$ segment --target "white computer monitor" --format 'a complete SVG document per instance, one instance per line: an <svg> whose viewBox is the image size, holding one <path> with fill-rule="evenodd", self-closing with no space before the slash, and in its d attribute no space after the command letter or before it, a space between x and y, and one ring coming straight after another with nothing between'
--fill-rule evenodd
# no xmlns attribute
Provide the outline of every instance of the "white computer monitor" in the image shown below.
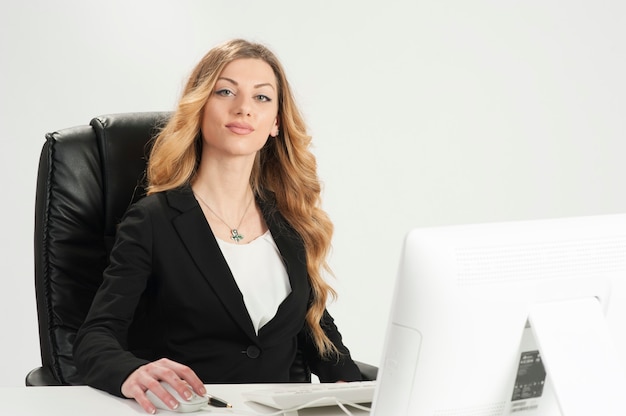
<svg viewBox="0 0 626 416"><path fill-rule="evenodd" d="M401 258L372 411L372 416L502 416L506 415L527 416L622 415L626 414L626 278L626 214L413 229L406 238Z"/></svg>

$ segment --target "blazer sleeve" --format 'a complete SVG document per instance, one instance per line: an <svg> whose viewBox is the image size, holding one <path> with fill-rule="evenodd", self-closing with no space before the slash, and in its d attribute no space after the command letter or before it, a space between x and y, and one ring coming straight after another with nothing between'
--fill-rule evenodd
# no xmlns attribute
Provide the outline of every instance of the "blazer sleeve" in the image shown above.
<svg viewBox="0 0 626 416"><path fill-rule="evenodd" d="M343 344L342 337L331 315L325 310L321 321L321 325L326 334L338 349L339 355L332 355L326 358L320 356L307 326L301 331L299 338L299 345L305 356L312 373L316 374L321 382L354 381L358 381L362 380L360 371L354 362L347 347Z"/></svg>
<svg viewBox="0 0 626 416"><path fill-rule="evenodd" d="M148 212L141 204L134 204L127 212L119 227L110 258L110 263L103 275L103 283L97 292L85 321L79 330L74 345L74 361L86 384L122 397L121 386L124 381L134 370L149 361L140 359L127 350L128 346L127 334L142 294L146 289L151 271L151 253L152 229Z"/></svg>

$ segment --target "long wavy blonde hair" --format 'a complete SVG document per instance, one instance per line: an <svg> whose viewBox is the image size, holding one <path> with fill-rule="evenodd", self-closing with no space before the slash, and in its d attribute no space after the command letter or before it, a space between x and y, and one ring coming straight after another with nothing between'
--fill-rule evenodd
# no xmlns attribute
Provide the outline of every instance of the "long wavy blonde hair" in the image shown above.
<svg viewBox="0 0 626 416"><path fill-rule="evenodd" d="M276 138L270 138L264 147L257 154L250 180L251 187L258 197L263 198L268 190L275 195L277 209L300 235L304 242L308 272L313 294L306 318L313 339L321 355L328 356L337 353L337 349L325 333L320 324L329 296L335 299L336 293L323 277L323 271L330 272L326 259L330 248L333 226L328 216L321 208L320 194L321 190L315 157L309 150L311 138L307 133L304 121L296 105L282 66L274 54L263 45L238 39L221 44L209 51L201 60L192 72L176 109L153 143L147 168L148 194L176 188L191 183L197 171L202 143L200 130L203 108L215 85L217 79L225 66L234 60L245 58L261 59L271 67L276 77L278 89L278 110L280 133Z"/></svg>

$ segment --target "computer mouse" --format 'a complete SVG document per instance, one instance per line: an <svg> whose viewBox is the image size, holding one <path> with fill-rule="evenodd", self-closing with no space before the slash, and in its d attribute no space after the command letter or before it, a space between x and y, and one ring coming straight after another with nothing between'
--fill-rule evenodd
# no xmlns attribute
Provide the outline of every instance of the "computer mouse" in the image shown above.
<svg viewBox="0 0 626 416"><path fill-rule="evenodd" d="M162 387L170 393L179 403L178 407L175 409L171 409L151 391L147 391L146 395L149 399L157 408L174 412L183 413L195 412L208 404L209 397L197 395L189 385L189 388L192 393L191 399L187 400L181 397L178 393L172 386L162 380L161 383Z"/></svg>

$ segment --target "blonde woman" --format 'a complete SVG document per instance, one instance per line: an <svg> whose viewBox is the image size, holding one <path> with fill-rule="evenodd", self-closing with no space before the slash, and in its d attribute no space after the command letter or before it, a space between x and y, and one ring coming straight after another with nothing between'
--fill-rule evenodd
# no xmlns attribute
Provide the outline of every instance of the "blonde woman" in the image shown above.
<svg viewBox="0 0 626 416"><path fill-rule="evenodd" d="M205 383L278 382L294 381L290 371L299 350L310 369L324 382L360 380L360 374L326 308L327 297L336 295L322 277L334 227L320 207L320 187L305 125L296 106L281 64L265 46L235 39L210 50L193 70L175 112L153 142L147 171L148 195L130 208L120 226L103 283L75 343L75 362L88 385L135 400L150 414L157 410L145 394L150 390L173 409L178 403L159 383L167 382L180 394L188 393L186 383L202 396Z"/></svg>

